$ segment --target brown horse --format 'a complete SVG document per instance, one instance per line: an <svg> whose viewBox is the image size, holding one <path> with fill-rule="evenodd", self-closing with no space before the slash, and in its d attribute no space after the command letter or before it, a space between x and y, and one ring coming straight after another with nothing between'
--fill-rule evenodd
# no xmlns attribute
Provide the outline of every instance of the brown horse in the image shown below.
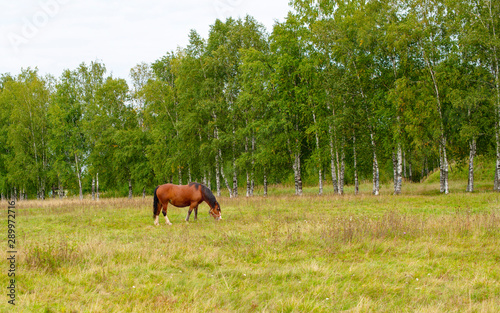
<svg viewBox="0 0 500 313"><path fill-rule="evenodd" d="M183 185L165 184L157 187L154 192L153 215L155 225L159 225L158 219L161 209L165 218L167 226L171 224L167 216L167 207L169 203L177 207L185 207L189 206L189 210L186 219L187 222L194 208L195 214L194 219L197 220L198 206L199 204L204 201L210 206L209 214L217 220L221 220L221 211L220 206L210 189L203 185L198 183L191 183L188 185Z"/></svg>

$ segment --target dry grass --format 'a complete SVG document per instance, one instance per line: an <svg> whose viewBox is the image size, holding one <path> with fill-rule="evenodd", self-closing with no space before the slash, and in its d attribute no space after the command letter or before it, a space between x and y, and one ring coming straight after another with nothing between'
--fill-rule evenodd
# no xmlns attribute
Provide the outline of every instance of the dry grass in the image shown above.
<svg viewBox="0 0 500 313"><path fill-rule="evenodd" d="M367 191L358 196L314 195L312 191L302 197L291 196L283 189L276 196L232 199L221 197L223 220L217 223L207 215L207 205L200 206L199 221L187 223L183 221L187 209L169 208L169 216L172 226L153 226L152 211L152 198L85 200L54 200L21 202L17 205L19 225L18 310L24 312L196 312L202 311L229 312L337 312L496 312L500 304L500 214L499 195L495 193L453 194L446 196L432 194L416 184L408 195L396 197L386 193L379 197L369 196L369 186L364 185ZM12 309L5 302L0 304L0 312ZM0 282L6 286L7 276L3 275Z"/></svg>

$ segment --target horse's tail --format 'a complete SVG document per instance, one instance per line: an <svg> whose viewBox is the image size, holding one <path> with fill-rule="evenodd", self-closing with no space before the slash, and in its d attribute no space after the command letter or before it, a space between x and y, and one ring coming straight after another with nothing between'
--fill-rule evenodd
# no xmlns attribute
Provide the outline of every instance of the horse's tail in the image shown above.
<svg viewBox="0 0 500 313"><path fill-rule="evenodd" d="M154 191L153 209L153 217L154 219L156 215L156 211L158 207L159 201L157 194L157 190L159 187L158 185Z"/></svg>

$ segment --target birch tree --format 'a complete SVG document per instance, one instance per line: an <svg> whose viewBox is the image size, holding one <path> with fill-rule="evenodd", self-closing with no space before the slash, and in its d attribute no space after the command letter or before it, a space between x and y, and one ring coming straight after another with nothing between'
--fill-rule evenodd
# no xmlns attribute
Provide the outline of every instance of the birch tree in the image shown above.
<svg viewBox="0 0 500 313"><path fill-rule="evenodd" d="M12 109L12 104L9 96L5 96L3 92L8 85L13 81L13 77L6 74L0 75L0 187L1 201L5 200L10 191L12 182L9 182L8 175L8 160L13 158L13 153L8 144L8 132L11 122L10 118Z"/></svg>
<svg viewBox="0 0 500 313"><path fill-rule="evenodd" d="M450 48L451 40L445 21L447 12L446 7L441 2L431 1L417 1L410 5L410 14L414 14L414 20L419 22L415 24L415 30L417 38L417 43L416 48L424 65L428 83L433 97L435 117L437 121L438 132L438 136L440 179L440 191L445 194L449 194L449 180L448 176L449 170L448 158L447 137L445 129L444 112L444 82L439 81L440 71L443 67L443 61Z"/></svg>
<svg viewBox="0 0 500 313"><path fill-rule="evenodd" d="M365 115L366 123L372 147L373 193L377 195L379 191L379 169L377 153L375 112L372 101L370 101L370 88L373 84L372 80L375 75L373 71L373 58L371 57L373 46L376 41L377 27L376 23L378 2L346 1L326 1L318 2L294 1L294 6L303 18L312 28L315 35L316 44L331 61L329 62L341 66L344 70L341 74L352 76L353 79L346 80L350 83L349 89L358 95L357 101L362 104ZM367 10L373 14L366 14Z"/></svg>
<svg viewBox="0 0 500 313"><path fill-rule="evenodd" d="M492 0L477 0L479 1L461 2L455 3L454 9L458 11L458 15L463 23L463 29L460 33L461 43L466 47L474 47L475 54L471 61L472 62L488 72L490 77L485 86L490 90L490 101L494 104L492 114L495 118L494 134L496 149L496 163L494 183L494 190L500 191L500 32L500 20L498 17L500 14L500 2Z"/></svg>
<svg viewBox="0 0 500 313"><path fill-rule="evenodd" d="M295 192L298 195L302 195L302 157L303 150L304 130L309 120L312 116L307 114L308 110L307 101L307 89L310 87L300 70L304 62L306 62L306 43L300 40L308 40L307 31L300 23L296 16L289 14L285 23L275 25L271 39L271 50L274 54L275 61L272 80L277 90L277 100L276 104L279 109L280 115L284 122L284 132L286 136L286 145L292 161L292 167L294 176Z"/></svg>
<svg viewBox="0 0 500 313"><path fill-rule="evenodd" d="M10 123L8 130L8 144L12 148L14 157L8 161L9 173L9 181L22 194L33 187L38 198L44 199L46 193L48 168L50 160L48 151L49 127L47 112L50 92L46 79L40 77L37 70L25 69L15 79L4 82L0 102L11 104Z"/></svg>
<svg viewBox="0 0 500 313"><path fill-rule="evenodd" d="M56 86L56 90L51 102L51 105L48 111L51 125L51 136L50 145L55 155L53 163L53 167L56 172L58 189L61 197L65 186L74 189L75 180L78 186L80 200L83 199L82 179L83 173L82 167L85 166L86 159L85 157L90 149L86 135L83 121L86 110L85 104L82 98L82 85L77 71L65 70Z"/></svg>
<svg viewBox="0 0 500 313"><path fill-rule="evenodd" d="M263 179L263 183L267 183L267 177L269 169L269 162L268 158L258 158L257 150L263 150L269 143L269 139L262 135L265 129L265 125L271 122L267 107L269 103L271 95L270 84L270 68L268 51L260 51L253 48L248 48L243 51L241 68L242 74L242 90L238 98L239 107L244 110L245 122L245 127L241 129L245 144L245 152L240 156L240 160L241 167L246 169L246 196L253 196L255 184L255 174L256 170L261 169L260 173Z"/></svg>

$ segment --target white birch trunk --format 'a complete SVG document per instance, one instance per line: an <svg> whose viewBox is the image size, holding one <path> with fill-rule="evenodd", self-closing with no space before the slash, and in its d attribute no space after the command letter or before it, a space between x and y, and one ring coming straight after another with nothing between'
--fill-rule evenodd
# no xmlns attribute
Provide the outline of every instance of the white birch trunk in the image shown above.
<svg viewBox="0 0 500 313"><path fill-rule="evenodd" d="M81 177L80 169L79 167L77 154L75 152L75 162L77 175L79 186L79 196L80 200L83 200L82 184Z"/></svg>
<svg viewBox="0 0 500 313"><path fill-rule="evenodd" d="M133 192L131 179L130 177L128 181L129 185L129 190L128 199L132 199L133 195Z"/></svg>
<svg viewBox="0 0 500 313"><path fill-rule="evenodd" d="M363 90L359 73L357 70L357 66L355 61L352 62L356 70L361 95L365 103L365 110L368 120L368 126L370 133L371 142L373 151L373 192L374 196L379 194L379 169L376 151L376 145L373 127L370 123L370 114L368 110L368 104L366 104L366 97Z"/></svg>
<svg viewBox="0 0 500 313"><path fill-rule="evenodd" d="M178 167L178 184L181 185L182 185L182 170L180 164Z"/></svg>
<svg viewBox="0 0 500 313"><path fill-rule="evenodd" d="M298 193L298 180L297 163L297 156L295 153L295 156L293 164L294 177L295 191L296 196Z"/></svg>
<svg viewBox="0 0 500 313"><path fill-rule="evenodd" d="M251 186L249 185L251 185L250 180L249 173L247 170L246 175L246 197L250 197L250 190Z"/></svg>
<svg viewBox="0 0 500 313"><path fill-rule="evenodd" d="M63 197L63 189L60 178L58 176L58 185L59 195L59 199L62 199Z"/></svg>
<svg viewBox="0 0 500 313"><path fill-rule="evenodd" d="M237 178L236 161L234 157L233 158L233 190L232 188L233 195L231 196L236 197L238 196L238 185Z"/></svg>
<svg viewBox="0 0 500 313"><path fill-rule="evenodd" d="M223 169L224 163L222 157L221 149L219 147L217 151L216 162L216 171L217 189L217 193L219 197L221 195L220 186L219 173L221 177L222 176L224 182L229 192L229 196L233 198L233 193L230 186L229 185ZM216 123L214 131L214 136L217 141L219 139L218 134L218 128ZM213 113L213 115L215 123L217 122L217 117L215 113Z"/></svg>
<svg viewBox="0 0 500 313"><path fill-rule="evenodd" d="M321 167L318 171L319 177L319 189L318 194L321 195L323 194L323 185L322 172Z"/></svg>
<svg viewBox="0 0 500 313"><path fill-rule="evenodd" d="M494 190L500 191L500 63L498 59L497 48L496 44L492 44L493 55L492 62L492 73L495 78L496 100L495 111L496 109L496 119L495 123L496 127L496 167L494 183ZM489 18L492 22L491 21L492 33L492 38L490 38L490 42L493 42L498 39L496 35L496 30L494 20L497 19L492 11L492 3L493 1L489 1L488 5L489 13Z"/></svg>
<svg viewBox="0 0 500 313"><path fill-rule="evenodd" d="M98 173L96 173L96 198L98 201L100 196L99 189L99 184Z"/></svg>
<svg viewBox="0 0 500 313"><path fill-rule="evenodd" d="M422 165L421 177L420 182L424 182L423 181L425 177L425 161L426 159L424 158Z"/></svg>
<svg viewBox="0 0 500 313"><path fill-rule="evenodd" d="M443 121L441 100L440 98L439 89L433 68L430 59L427 58L424 49L422 49L423 55L425 61L432 79L436 100L436 106L439 117L440 129L440 186L440 191L446 193L444 194L449 194L448 181L448 165L446 149L446 137L445 137Z"/></svg>
<svg viewBox="0 0 500 313"><path fill-rule="evenodd" d="M339 178L339 188L338 193L341 195L345 194L344 193L344 187L345 167L345 157L344 146L343 144L341 150L340 165L338 166L339 172L338 176ZM337 162L339 162L338 159L338 153L337 156ZM343 140L345 143L345 138Z"/></svg>
<svg viewBox="0 0 500 313"><path fill-rule="evenodd" d="M255 181L254 177L254 173L255 163L254 156L255 146L256 140L253 131L252 134L252 138L251 143L252 141L251 160L251 183L250 196L253 196L254 190Z"/></svg>
<svg viewBox="0 0 500 313"><path fill-rule="evenodd" d="M229 187L228 181L225 175L223 167L224 162L223 162L221 150L219 149L218 151L220 163L220 173L222 177L226 187L228 190L231 199L233 196L233 190L232 192L230 185Z"/></svg>
<svg viewBox="0 0 500 313"><path fill-rule="evenodd" d="M426 174L424 175L429 176L429 169L428 160L426 156L425 161L425 172Z"/></svg>
<svg viewBox="0 0 500 313"><path fill-rule="evenodd" d="M330 158L331 156L330 162L331 174L332 182L334 190L334 193L338 193L337 174L336 172L335 159L334 144L332 136L332 127L330 126L329 125L330 143Z"/></svg>
<svg viewBox="0 0 500 313"><path fill-rule="evenodd" d="M392 154L393 172L393 188L395 192L397 188L397 160L393 149Z"/></svg>
<svg viewBox="0 0 500 313"><path fill-rule="evenodd" d="M92 200L95 200L95 179L93 176L92 181Z"/></svg>
<svg viewBox="0 0 500 313"><path fill-rule="evenodd" d="M208 177L207 186L210 190L212 189L211 186L211 172L209 168L208 173Z"/></svg>
<svg viewBox="0 0 500 313"><path fill-rule="evenodd" d="M294 156L294 160L292 166L294 172L295 194L298 195L302 195L302 185L300 169L300 144L297 138L295 144L295 145L292 149L291 147L290 138L287 138L287 144L290 154Z"/></svg>
<svg viewBox="0 0 500 313"><path fill-rule="evenodd" d="M376 150L376 146L375 135L373 131L373 129L371 125L369 125L371 143L373 156L372 162L372 166L373 170L372 177L373 185L372 194L377 195L379 195L379 183L380 185L379 169L378 160Z"/></svg>
<svg viewBox="0 0 500 313"><path fill-rule="evenodd" d="M439 150L439 162L440 180L440 191L442 194L445 190L444 189L444 183L443 166L443 157L442 144L440 141Z"/></svg>
<svg viewBox="0 0 500 313"><path fill-rule="evenodd" d="M440 174L440 179L442 183L441 192L443 192L446 194L450 193L449 192L448 177L448 164L446 150L446 139L443 134L441 141L441 146L440 150L441 156L441 167L440 165L441 170Z"/></svg>
<svg viewBox="0 0 500 313"><path fill-rule="evenodd" d="M236 164L236 147L235 136L236 138L234 123L233 124L233 129L232 131L233 135L232 152L233 156L232 160L233 172L233 180L232 197L237 197L238 195L238 176Z"/></svg>
<svg viewBox="0 0 500 313"><path fill-rule="evenodd" d="M341 179L342 181L342 187L343 185L343 181L341 178L341 159L339 156L339 152L337 149L336 154L337 171L338 183L338 187L337 192L338 194L342 194L341 187Z"/></svg>
<svg viewBox="0 0 500 313"><path fill-rule="evenodd" d="M470 143L469 163L468 180L468 184L466 190L468 192L473 192L474 188L474 159L476 152L476 139L474 138L473 137Z"/></svg>
<svg viewBox="0 0 500 313"><path fill-rule="evenodd" d="M399 142L397 148L397 153L395 177L395 185L394 194L396 195L401 194L402 184L402 152L401 145Z"/></svg>
<svg viewBox="0 0 500 313"><path fill-rule="evenodd" d="M41 199L44 200L45 200L45 180L42 180L41 185L41 189L40 191L41 195Z"/></svg>
<svg viewBox="0 0 500 313"><path fill-rule="evenodd" d="M216 153L215 160L216 158L216 180L217 196L221 196L221 191L220 176L220 172L222 160L219 159L220 151L220 149L218 149ZM218 140L218 130L217 125L215 125L214 134L215 141L216 140ZM213 115L215 123L217 120L217 118L215 113Z"/></svg>
<svg viewBox="0 0 500 313"><path fill-rule="evenodd" d="M406 157L406 153L407 152L403 151L403 178L407 178L408 177L407 174L407 168Z"/></svg>
<svg viewBox="0 0 500 313"><path fill-rule="evenodd" d="M221 196L220 179L220 175L219 171L220 167L218 153L217 153L215 157L216 165L215 172L216 178L216 182L217 196Z"/></svg>
<svg viewBox="0 0 500 313"><path fill-rule="evenodd" d="M250 176L248 168L246 170L246 197L249 197L250 195L250 187L251 189L250 183ZM248 144L249 140L247 136L245 136L245 153L248 154L249 148L248 149Z"/></svg>
<svg viewBox="0 0 500 313"><path fill-rule="evenodd" d="M268 194L268 189L267 174L266 170L264 167L263 182L263 186L264 184L263 189L264 189L263 192L264 196L267 196Z"/></svg>
<svg viewBox="0 0 500 313"><path fill-rule="evenodd" d="M322 169L321 155L320 151L319 142L319 138L317 129L317 125L315 112L313 112L313 120L316 127L315 134L316 144L316 148L318 152L318 163L319 185L319 189L318 194L322 196L323 190Z"/></svg>
<svg viewBox="0 0 500 313"><path fill-rule="evenodd" d="M445 186L445 194L449 194L449 166L447 158L446 145L445 143L445 146L443 150L444 152L444 174L445 178L444 182Z"/></svg>
<svg viewBox="0 0 500 313"><path fill-rule="evenodd" d="M494 186L494 190L496 191L498 187L498 180L499 174L498 176L498 171L495 171Z"/></svg>
<svg viewBox="0 0 500 313"><path fill-rule="evenodd" d="M293 165L294 175L296 195L302 195L302 185L300 169L300 154L301 153L295 152L294 157L294 163Z"/></svg>
<svg viewBox="0 0 500 313"><path fill-rule="evenodd" d="M496 115L497 121L495 122L496 150L496 166L494 182L494 190L496 191L500 191L500 107L496 107Z"/></svg>
<svg viewBox="0 0 500 313"><path fill-rule="evenodd" d="M330 151L331 163L330 161L331 172L332 182L334 190L334 193L338 193L338 182L337 169L335 165L335 157L337 161L337 166L338 164L338 153L336 145L337 140L336 139L336 132L335 125L333 125L329 124L329 137ZM332 109L332 114L334 118L335 116L335 111L336 110ZM330 110L330 106L327 102L327 106L328 110Z"/></svg>
<svg viewBox="0 0 500 313"><path fill-rule="evenodd" d="M379 168L377 156L376 151L376 145L373 132L370 132L370 135L373 152L373 174L372 172L373 178L373 187L372 191L373 195L379 195L379 191L380 187L379 188L380 181Z"/></svg>
<svg viewBox="0 0 500 313"><path fill-rule="evenodd" d="M357 164L356 145L356 137L354 132L353 135L353 150L354 168L354 176L355 188L354 192L356 196L357 195L359 191L359 185L357 169Z"/></svg>

